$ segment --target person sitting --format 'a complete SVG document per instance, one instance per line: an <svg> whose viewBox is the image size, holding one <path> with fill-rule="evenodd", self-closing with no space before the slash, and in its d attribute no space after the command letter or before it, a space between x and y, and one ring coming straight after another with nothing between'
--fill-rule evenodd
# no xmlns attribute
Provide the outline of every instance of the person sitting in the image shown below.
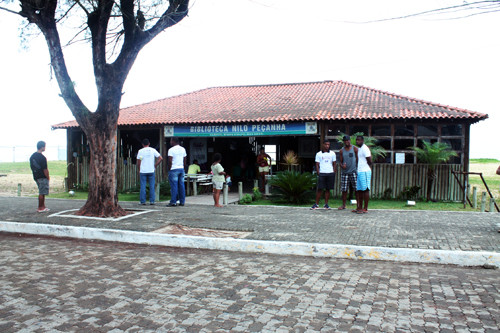
<svg viewBox="0 0 500 333"><path fill-rule="evenodd" d="M193 159L193 164L189 165L187 174L189 175L193 174L197 174L197 173L201 172L201 169L197 159L195 159L194 161Z"/></svg>

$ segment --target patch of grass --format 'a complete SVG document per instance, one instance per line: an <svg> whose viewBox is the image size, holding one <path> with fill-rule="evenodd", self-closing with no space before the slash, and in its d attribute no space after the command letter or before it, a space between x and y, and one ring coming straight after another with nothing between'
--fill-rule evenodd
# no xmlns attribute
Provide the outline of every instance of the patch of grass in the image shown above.
<svg viewBox="0 0 500 333"><path fill-rule="evenodd" d="M496 159L484 158L480 158L478 159L470 159L470 163L499 163L500 161Z"/></svg>
<svg viewBox="0 0 500 333"><path fill-rule="evenodd" d="M492 159L485 159L491 162L471 163L469 165L469 170L472 172L482 173L483 177L487 183L488 187L497 201L500 197L500 176L496 174L496 170L500 161ZM469 181L471 188L471 194L472 192L472 188L476 186L478 193L479 197L481 192L486 192L486 189L481 179L478 175L469 175Z"/></svg>
<svg viewBox="0 0 500 333"><path fill-rule="evenodd" d="M446 211L476 211L469 207L463 208L463 203L447 202L433 202L417 201L416 206L406 206L407 201L393 200L386 200L374 199L369 201L369 209L381 209L404 210L423 210ZM311 201L310 203L301 205L281 204L277 204L267 199L253 201L250 205L275 205L291 207L310 207L314 202ZM334 211L341 205L342 201L339 199L329 199L329 205ZM347 209L351 210L355 208L355 205L350 205L348 201ZM323 198L320 202L320 207L322 207L324 203Z"/></svg>
<svg viewBox="0 0 500 333"><path fill-rule="evenodd" d="M29 162L2 162L0 165L0 174L30 174L32 173ZM66 161L48 161L48 166L50 176L55 176L66 177Z"/></svg>

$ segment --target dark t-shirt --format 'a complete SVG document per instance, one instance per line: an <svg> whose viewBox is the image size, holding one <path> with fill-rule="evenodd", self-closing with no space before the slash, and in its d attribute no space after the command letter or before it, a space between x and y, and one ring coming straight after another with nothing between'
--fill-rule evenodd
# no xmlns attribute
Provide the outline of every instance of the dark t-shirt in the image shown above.
<svg viewBox="0 0 500 333"><path fill-rule="evenodd" d="M45 174L44 174L43 170L47 169L47 161L46 157L42 154L38 152L36 152L31 155L30 160L30 166L32 170L34 180L40 179L42 178L46 178Z"/></svg>
<svg viewBox="0 0 500 333"><path fill-rule="evenodd" d="M344 163L346 163L346 169L341 168L341 173L344 174L350 174L356 172L357 167L356 162L355 149L352 145L350 150L345 150L345 148L342 148L340 152L342 154L343 162Z"/></svg>

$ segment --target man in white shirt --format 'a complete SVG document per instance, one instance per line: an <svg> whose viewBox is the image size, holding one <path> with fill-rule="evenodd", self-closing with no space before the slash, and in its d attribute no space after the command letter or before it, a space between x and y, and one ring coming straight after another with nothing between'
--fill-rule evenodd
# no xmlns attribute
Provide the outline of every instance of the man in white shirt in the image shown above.
<svg viewBox="0 0 500 333"><path fill-rule="evenodd" d="M139 150L137 157L137 168L140 174L140 204L145 206L146 198L146 184L149 183L149 192L150 204L153 205L155 204L155 170L157 166L161 163L163 159L156 149L149 147L150 143L146 137L142 142L143 148Z"/></svg>
<svg viewBox="0 0 500 333"><path fill-rule="evenodd" d="M371 168L372 162L370 149L364 144L364 136L357 136L356 140L356 144L359 148L358 149L358 156L357 179L357 190L356 194L357 204L357 209L352 211L359 214L367 213L368 204L369 200L369 193L371 185Z"/></svg>
<svg viewBox="0 0 500 333"><path fill-rule="evenodd" d="M184 207L185 201L185 190L184 181L186 161L187 156L186 151L183 147L179 145L179 139L176 137L172 137L170 141L171 147L168 151L168 162L169 172L168 176L171 190L171 198L170 202L167 206L173 207L177 206L177 200L179 200L179 205Z"/></svg>
<svg viewBox="0 0 500 333"><path fill-rule="evenodd" d="M325 141L322 146L322 150L316 154L315 162L316 166L316 171L318 175L318 180L316 196L316 200L315 204L310 208L313 210L319 208L319 201L321 196L323 189L325 193L325 202L324 209L330 209L328 202L330 195L330 190L334 189L335 178L336 158L336 154L330 150L330 141Z"/></svg>

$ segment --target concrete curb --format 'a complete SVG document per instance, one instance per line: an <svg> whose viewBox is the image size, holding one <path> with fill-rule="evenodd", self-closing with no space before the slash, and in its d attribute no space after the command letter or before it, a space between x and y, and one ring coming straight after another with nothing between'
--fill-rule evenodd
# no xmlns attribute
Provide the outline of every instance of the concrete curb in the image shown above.
<svg viewBox="0 0 500 333"><path fill-rule="evenodd" d="M163 234L158 233L108 229L43 224L0 221L0 231L12 233L17 233L107 241L151 245L200 249L290 255L351 259L376 260L418 263L451 264L462 266L489 266L500 268L500 253L489 252L456 251L377 247L334 244L319 244L299 242L253 240L243 239L221 238Z"/></svg>

